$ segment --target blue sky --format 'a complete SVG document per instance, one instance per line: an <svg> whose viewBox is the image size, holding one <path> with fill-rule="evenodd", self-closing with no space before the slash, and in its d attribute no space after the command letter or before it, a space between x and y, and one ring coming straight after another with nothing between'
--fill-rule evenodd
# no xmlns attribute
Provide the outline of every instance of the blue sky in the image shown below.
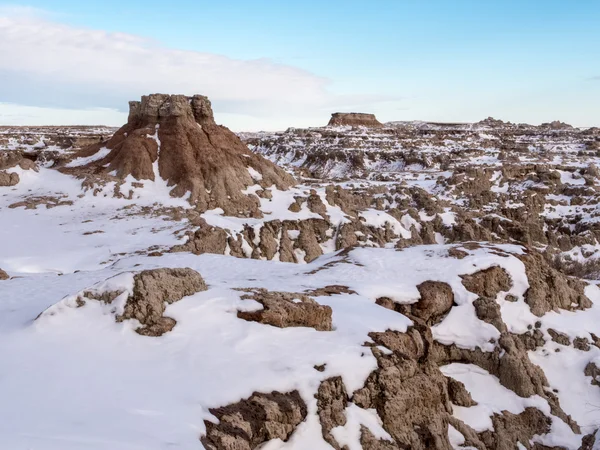
<svg viewBox="0 0 600 450"><path fill-rule="evenodd" d="M321 125L336 110L362 110L376 113L381 120L477 121L490 115L507 121L536 123L558 119L582 126L600 125L600 4L597 0L557 1L386 0L362 1L251 1L231 0L227 2L104 0L100 2L28 0L0 4L0 16L6 16L9 22L0 22L0 60L17 62L11 66L0 62L0 76L6 82L0 88L0 123L104 120L116 124L123 120L127 101L149 91L170 90L189 94L204 93L212 97L218 120L235 129L278 129L290 126ZM1 45L3 33L12 38L11 47Z"/></svg>

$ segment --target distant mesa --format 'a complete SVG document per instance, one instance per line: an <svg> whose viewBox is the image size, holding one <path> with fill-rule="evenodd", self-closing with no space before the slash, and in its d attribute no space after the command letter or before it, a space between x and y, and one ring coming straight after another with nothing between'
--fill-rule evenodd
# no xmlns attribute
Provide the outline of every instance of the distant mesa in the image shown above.
<svg viewBox="0 0 600 450"><path fill-rule="evenodd" d="M130 101L128 122L108 140L82 149L64 170L116 178L124 181L129 175L138 180L165 180L172 196L179 197L189 196L189 201L203 211L221 207L227 215L256 217L261 215L258 196L244 192L249 186L258 184L263 188L274 186L283 190L296 183L294 178L282 169L259 155L250 152L245 144L229 129L215 123L211 103L207 97L200 95L190 97L182 95L153 94L142 97L141 101ZM77 164L77 160L86 162L82 167Z"/></svg>
<svg viewBox="0 0 600 450"><path fill-rule="evenodd" d="M336 112L338 113L333 113L331 118L327 126L354 126L375 127L381 127L384 125L379 122L374 114L362 113L344 113Z"/></svg>

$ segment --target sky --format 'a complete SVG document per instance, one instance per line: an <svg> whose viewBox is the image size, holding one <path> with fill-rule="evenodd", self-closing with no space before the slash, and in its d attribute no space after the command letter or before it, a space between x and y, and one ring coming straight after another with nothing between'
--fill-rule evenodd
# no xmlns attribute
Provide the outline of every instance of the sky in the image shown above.
<svg viewBox="0 0 600 450"><path fill-rule="evenodd" d="M211 98L217 121L237 131L273 130L326 124L332 112L374 112L380 121L411 120L474 122L490 116L512 122L538 123L559 120L578 126L600 126L600 2L596 0L397 0L347 1L238 0L220 1L188 0L112 0L92 1L70 0L35 0L0 2L0 125L121 124L126 121L128 101L150 93L204 94Z"/></svg>

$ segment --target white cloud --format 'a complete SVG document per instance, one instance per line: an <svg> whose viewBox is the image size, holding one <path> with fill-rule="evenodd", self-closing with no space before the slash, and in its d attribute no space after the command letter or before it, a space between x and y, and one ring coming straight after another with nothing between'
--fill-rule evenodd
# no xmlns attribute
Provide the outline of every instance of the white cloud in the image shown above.
<svg viewBox="0 0 600 450"><path fill-rule="evenodd" d="M47 108L6 103L0 103L0 124L7 125L21 125L25 124L34 126L53 125L97 125L120 126L127 120L127 114L113 109L104 108L78 109L52 108Z"/></svg>
<svg viewBox="0 0 600 450"><path fill-rule="evenodd" d="M364 95L356 96L335 96L328 91L328 80L296 67L276 63L267 59L245 60L232 59L222 55L165 48L156 42L133 35L78 28L54 22L34 10L0 10L0 84L0 98L3 102L40 107L54 111L57 119L65 117L65 109L87 110L89 115L90 108L126 109L128 100L135 99L141 95L156 92L192 94L200 93L210 97L218 113L252 116L253 128L270 128L284 116L289 118L290 126L296 120L303 122L325 110L330 111L350 105L357 108L366 108L381 101L390 101L388 97Z"/></svg>

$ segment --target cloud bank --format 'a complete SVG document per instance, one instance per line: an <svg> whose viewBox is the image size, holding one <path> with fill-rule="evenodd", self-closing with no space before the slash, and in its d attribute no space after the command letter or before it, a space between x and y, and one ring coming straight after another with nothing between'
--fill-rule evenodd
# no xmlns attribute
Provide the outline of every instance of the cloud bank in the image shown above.
<svg viewBox="0 0 600 450"><path fill-rule="evenodd" d="M223 55L166 48L155 42L138 36L73 27L52 21L46 15L15 13L0 10L0 101L5 111L9 103L52 110L71 109L77 110L106 109L123 112L127 106L127 101L149 93L157 92L191 94L200 93L210 97L217 113L235 115L240 121L245 114L254 127L279 123L284 115L289 124L347 107L362 107L367 109L374 104L397 99L373 95L341 96L332 94L328 89L329 80L299 68L274 62L267 59L243 60L229 58Z"/></svg>

